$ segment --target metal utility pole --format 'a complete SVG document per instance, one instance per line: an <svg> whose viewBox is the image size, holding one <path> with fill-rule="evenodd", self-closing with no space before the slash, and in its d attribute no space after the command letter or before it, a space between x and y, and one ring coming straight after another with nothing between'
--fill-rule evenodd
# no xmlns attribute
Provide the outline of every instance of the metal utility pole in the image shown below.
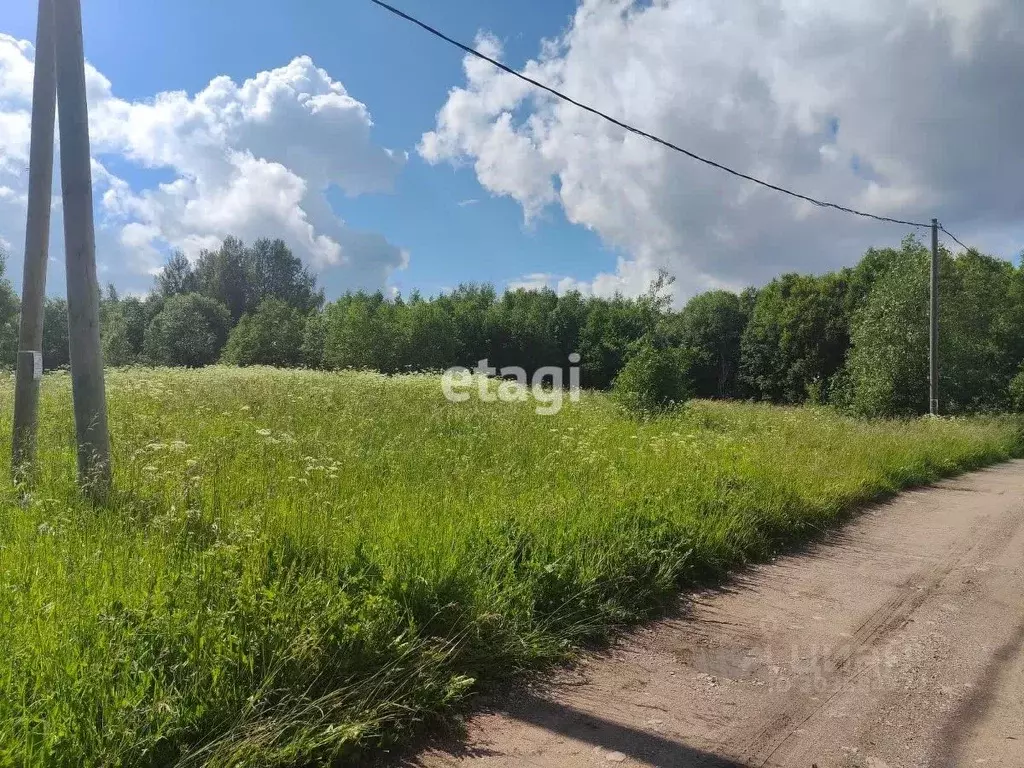
<svg viewBox="0 0 1024 768"><path fill-rule="evenodd" d="M929 359L930 366L929 381L929 411L932 416L939 416L939 354L938 350L939 316L939 258L938 235L939 225L937 219L932 219L932 246L930 276L930 314Z"/></svg>
<svg viewBox="0 0 1024 768"><path fill-rule="evenodd" d="M27 224L24 257L23 286L15 392L12 456L12 471L16 482L23 481L25 472L34 464L36 442L39 390L42 367L42 341L45 287L48 257L53 166L56 93L55 32L52 0L40 0L37 29L31 126L31 140Z"/></svg>
<svg viewBox="0 0 1024 768"><path fill-rule="evenodd" d="M70 357L78 453L79 482L96 497L102 498L109 488L111 467L99 318L99 289L96 270L90 144L85 79L81 7L80 0L52 0L56 24L56 62L66 263Z"/></svg>

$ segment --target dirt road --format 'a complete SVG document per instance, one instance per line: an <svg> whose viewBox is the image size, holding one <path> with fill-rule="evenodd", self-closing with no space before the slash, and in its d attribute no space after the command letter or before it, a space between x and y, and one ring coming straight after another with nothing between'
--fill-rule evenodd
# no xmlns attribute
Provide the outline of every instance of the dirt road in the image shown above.
<svg viewBox="0 0 1024 768"><path fill-rule="evenodd" d="M508 766L769 766L835 768L896 768L904 766L1024 766L1024 461L1018 461L918 490L871 509L810 551L752 569L722 589L689 596L677 617L657 623L625 639L605 655L590 658L542 692L520 692L470 721L468 741L449 750L432 750L414 763L429 768L464 764L473 768Z"/></svg>

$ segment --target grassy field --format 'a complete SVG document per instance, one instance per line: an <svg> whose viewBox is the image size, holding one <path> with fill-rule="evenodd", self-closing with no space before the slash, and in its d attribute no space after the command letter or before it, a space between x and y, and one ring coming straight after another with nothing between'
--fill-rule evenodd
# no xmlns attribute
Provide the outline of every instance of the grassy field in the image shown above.
<svg viewBox="0 0 1024 768"><path fill-rule="evenodd" d="M681 587L772 552L829 524L857 502L1016 454L1021 447L1019 424L995 419L859 423L822 410L698 402L670 417L640 423L625 417L604 396L588 394L553 418L536 417L531 404L446 403L437 377L217 369L112 372L107 380L118 492L105 509L80 501L73 486L74 448L69 377L57 374L43 380L40 483L25 506L9 488L0 497L0 765L303 765L395 740L463 699L479 681L493 681L564 658L578 644L651 614ZM13 382L4 380L1 431L9 435Z"/></svg>

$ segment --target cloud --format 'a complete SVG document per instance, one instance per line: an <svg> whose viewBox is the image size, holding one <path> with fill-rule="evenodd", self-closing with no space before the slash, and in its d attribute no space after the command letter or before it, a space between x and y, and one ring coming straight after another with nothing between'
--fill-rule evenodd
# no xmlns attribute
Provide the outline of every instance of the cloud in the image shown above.
<svg viewBox="0 0 1024 768"><path fill-rule="evenodd" d="M600 296L609 297L616 294L637 295L648 290L659 275L657 270L650 271L632 261L619 259L617 273L602 273L589 280L567 275L539 272L525 274L506 281L505 286L509 291L550 289L560 296L573 291L586 296ZM740 286L725 284L718 281L709 280L699 283L700 290L724 289L739 290Z"/></svg>
<svg viewBox="0 0 1024 768"><path fill-rule="evenodd" d="M130 102L116 97L111 81L87 64L94 184L97 194L97 249L101 278L129 287L146 287L170 250L179 248L192 257L231 234L250 241L259 237L279 237L319 273L330 294L351 287L383 288L393 271L405 267L409 255L379 234L354 231L336 216L325 195L333 187L350 196L389 191L407 156L375 145L371 135L372 122L368 110L308 57L298 57L283 67L258 74L240 84L219 76L199 93L165 92L145 101ZM33 46L0 33L0 191L0 235L9 243L23 243L31 100ZM51 250L61 253L60 209L55 214ZM151 175L163 177L159 182L140 183Z"/></svg>
<svg viewBox="0 0 1024 768"><path fill-rule="evenodd" d="M458 202L457 205L458 207L463 208L475 205L479 203L479 199L465 199Z"/></svg>
<svg viewBox="0 0 1024 768"><path fill-rule="evenodd" d="M540 290L546 288L552 288L558 283L559 279L557 276L546 273L530 273L508 281L507 288L513 291L522 289L525 290Z"/></svg>
<svg viewBox="0 0 1024 768"><path fill-rule="evenodd" d="M526 74L625 121L740 170L820 198L898 218L927 222L935 215L960 236L1009 257L1020 248L1024 206L1024 91L1015 83L1024 66L1024 5L1016 0L857 0L844 4L773 0L724 5L716 0L582 0L569 28L523 67ZM897 242L907 230L849 217L778 195L708 168L558 100L481 61L466 57L464 85L453 90L417 149L429 163L471 163L483 188L518 201L528 222L556 204L571 222L591 229L622 255L614 272L586 277L582 284L597 293L642 291L662 266L676 275L681 297L711 287L741 287L789 270L820 272L854 262L868 245ZM476 42L486 52L500 57L500 44L484 34Z"/></svg>

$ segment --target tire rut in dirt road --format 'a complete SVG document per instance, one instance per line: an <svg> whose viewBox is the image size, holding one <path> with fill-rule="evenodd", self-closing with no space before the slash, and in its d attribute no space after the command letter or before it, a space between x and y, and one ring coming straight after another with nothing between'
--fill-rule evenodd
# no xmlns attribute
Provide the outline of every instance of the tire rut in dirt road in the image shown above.
<svg viewBox="0 0 1024 768"><path fill-rule="evenodd" d="M727 586L693 595L683 601L680 617L661 621L622 639L610 652L586 658L543 690L513 692L468 722L468 744L431 750L411 762L428 768L472 762L481 766L583 766L598 765L863 768L942 767L971 764L1024 766L1024 732L1024 658L1019 650L1024 612L1024 462L1012 462L872 506L823 544L740 574Z"/></svg>
<svg viewBox="0 0 1024 768"><path fill-rule="evenodd" d="M893 633L904 628L911 616L939 591L953 573L967 562L990 556L1007 547L1024 524L1024 514L1003 516L990 523L977 523L936 562L913 573L901 584L896 594L868 616L857 628L848 644L842 646L822 664L825 670L822 681L827 691L826 697L799 698L782 703L778 710L769 715L767 724L749 744L743 754L750 766L767 766L783 751L787 741L813 718L820 715L839 696L867 670L864 666L850 665L853 661L885 643ZM976 492L976 489L955 488L951 490Z"/></svg>
<svg viewBox="0 0 1024 768"><path fill-rule="evenodd" d="M953 570L968 547L960 547L958 551L931 567L907 579L895 596L869 615L856 629L849 643L845 643L824 662L825 677L821 680L832 691L824 701L815 696L812 700L787 698L776 711L768 713L767 723L757 734L744 751L747 761L754 766L765 766L792 735L821 711L864 671L853 666L850 662L884 639L894 630L903 626L908 616L919 607Z"/></svg>

